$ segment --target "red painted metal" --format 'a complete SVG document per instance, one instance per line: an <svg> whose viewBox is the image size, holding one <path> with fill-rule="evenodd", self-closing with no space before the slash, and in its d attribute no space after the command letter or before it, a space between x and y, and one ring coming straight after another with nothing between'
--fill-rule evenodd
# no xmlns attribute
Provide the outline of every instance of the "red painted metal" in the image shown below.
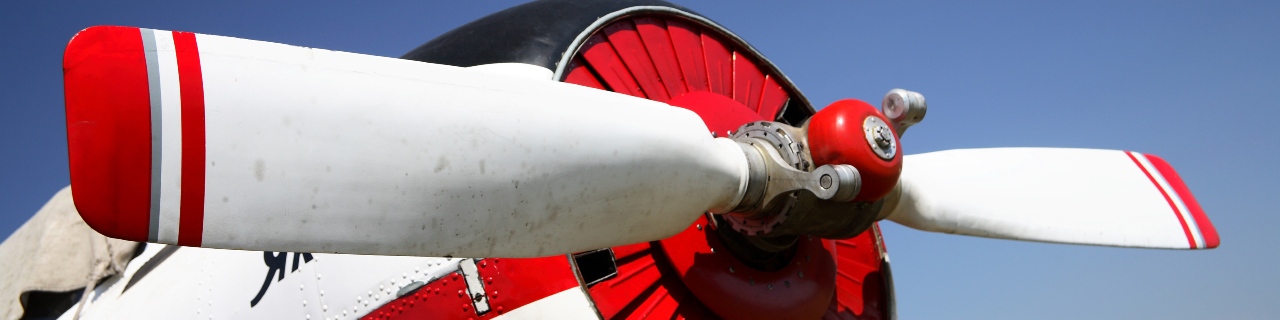
<svg viewBox="0 0 1280 320"><path fill-rule="evenodd" d="M777 115L787 102L789 96L785 90L777 82L774 76L767 76L763 86L758 109L758 113L762 115ZM776 117L768 120L776 120Z"/></svg>
<svg viewBox="0 0 1280 320"><path fill-rule="evenodd" d="M553 256L540 258L491 258L475 261L491 310L481 315L476 313L470 299L465 294L467 288L461 274L457 272L429 283L418 290L379 307L361 318L367 320L412 319L489 319L549 296L578 286L578 282L566 256Z"/></svg>
<svg viewBox="0 0 1280 320"><path fill-rule="evenodd" d="M750 57L745 56L740 52L734 52L733 57L733 73L734 77L733 92L733 98L742 103L750 109L758 112L761 93L765 83L765 75L756 65Z"/></svg>
<svg viewBox="0 0 1280 320"><path fill-rule="evenodd" d="M649 99L662 102L669 101L670 97L658 73L650 56L632 22L627 20L623 20L607 26L603 30L608 40L633 77L646 94Z"/></svg>
<svg viewBox="0 0 1280 320"><path fill-rule="evenodd" d="M677 97L689 91L683 81L681 71L675 51L672 47L672 41L667 30L666 24L662 19L651 17L639 17L634 20L636 28L663 84L671 97Z"/></svg>
<svg viewBox="0 0 1280 320"><path fill-rule="evenodd" d="M838 164L849 164L857 168L862 180L861 190L853 201L872 201L880 199L890 192L897 183L902 169L902 149L899 143L897 152L891 160L884 160L875 154L865 137L863 126L864 120L870 116L878 117L886 123L890 123L876 108L861 100L847 99L834 102L811 117L807 126L811 152L815 165ZM895 134L894 139L896 144L897 138Z"/></svg>
<svg viewBox="0 0 1280 320"><path fill-rule="evenodd" d="M700 33L704 57L708 77L707 77L710 89L709 91L723 95L733 97L733 82L734 78L733 51L729 48L730 44L720 39L720 37L705 31Z"/></svg>
<svg viewBox="0 0 1280 320"><path fill-rule="evenodd" d="M608 85L610 91L621 93L643 98L647 96L636 81L632 74L618 56L613 47L604 36L597 34L592 36L584 43L581 58L590 65L595 66L591 69L600 77L604 84Z"/></svg>
<svg viewBox="0 0 1280 320"><path fill-rule="evenodd" d="M173 32L173 37L180 86L182 147L181 154L181 184L179 234L178 244L185 246L201 246L204 218L205 172L205 101L200 60L195 34L188 32Z"/></svg>
<svg viewBox="0 0 1280 320"><path fill-rule="evenodd" d="M608 90L594 74L587 68L582 67L585 63L581 58L571 60L568 70L570 70L565 77L564 82L576 84L602 90Z"/></svg>
<svg viewBox="0 0 1280 320"><path fill-rule="evenodd" d="M470 298L461 293L466 291L466 285L460 273L456 272L431 282L414 292L398 298L393 301L383 305L360 318L366 320L411 319L439 318L448 319L489 319L496 315L495 311L493 315L477 316L472 308Z"/></svg>
<svg viewBox="0 0 1280 320"><path fill-rule="evenodd" d="M80 32L68 44L63 58L64 85L71 184L76 193L75 204L85 222L95 230L110 237L134 241L147 241L150 216L151 147L150 102L147 70L140 29L131 27L91 27Z"/></svg>
<svg viewBox="0 0 1280 320"><path fill-rule="evenodd" d="M667 25L674 51L675 50L681 73L686 86L689 92L704 91L710 91L710 86L707 77L707 70L702 47L702 43L699 28L678 20L668 20Z"/></svg>
<svg viewBox="0 0 1280 320"><path fill-rule="evenodd" d="M719 247L716 254L709 254L712 247L720 244L709 231L706 218L700 218L693 226L674 237L657 242L635 244L611 248L616 259L617 275L589 287L588 292L602 316L611 319L814 318L825 315L845 319L885 319L888 313L875 232L867 232L845 241L804 240L799 249L811 258L774 272L763 272L746 266ZM615 37L594 37L579 50L579 61L567 68L563 81L591 86L592 81L602 82L610 90L631 94L644 84L645 77L656 77L671 96L667 103L689 109L700 115L711 131L721 135L751 121L776 119L791 95L772 74L759 68L756 60L714 31L689 21L664 17L641 16L618 22L636 28L642 43L627 40L615 41ZM635 72L630 66L646 59L656 70ZM638 53L641 45L649 55L618 58L616 52ZM792 292L787 296L769 294L769 284L774 284L774 293ZM798 270L809 267L806 278L800 278ZM730 274L724 266L735 265L735 272ZM634 79L635 86L616 79ZM661 44L670 41L670 52ZM605 30L622 30L606 26Z"/></svg>
<svg viewBox="0 0 1280 320"><path fill-rule="evenodd" d="M798 241L794 258L786 266L774 271L758 270L743 263L731 254L715 233L714 227L704 216L687 230L671 238L661 240L662 248L685 284L710 309L720 316L730 319L814 319L823 315L831 304L836 282L836 265L831 252L826 249L821 238L803 237Z"/></svg>
<svg viewBox="0 0 1280 320"><path fill-rule="evenodd" d="M691 92L669 101L671 105L688 109L698 114L704 121L710 131L715 132L720 136L727 136L728 131L735 130L743 124L754 121L765 120L762 116L733 99L719 94L702 91L697 92Z"/></svg>
<svg viewBox="0 0 1280 320"><path fill-rule="evenodd" d="M823 240L836 258L838 269L835 281L836 290L832 302L822 318L827 319L888 319L889 300L884 294L886 290L885 276L882 272L881 258L876 247L883 244L877 241L879 233L878 226L874 225L868 231L849 239L839 240Z"/></svg>
<svg viewBox="0 0 1280 320"><path fill-rule="evenodd" d="M591 286L588 291L601 315L609 319L647 319L651 318L714 319L714 314L703 306L683 284L667 259L655 242L628 245L612 248L617 260L617 276Z"/></svg>
<svg viewBox="0 0 1280 320"><path fill-rule="evenodd" d="M1164 160L1158 156L1147 154L1143 154L1155 168L1166 180L1173 190L1182 200L1189 211L1199 230L1204 241L1205 248L1215 248L1219 246L1220 242L1219 236L1215 228L1184 182L1173 168Z"/></svg>

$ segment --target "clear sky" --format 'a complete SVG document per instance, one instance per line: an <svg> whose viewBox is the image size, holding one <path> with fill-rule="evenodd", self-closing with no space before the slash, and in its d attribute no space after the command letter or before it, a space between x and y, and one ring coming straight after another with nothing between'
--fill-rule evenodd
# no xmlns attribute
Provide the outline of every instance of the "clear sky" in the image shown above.
<svg viewBox="0 0 1280 320"><path fill-rule="evenodd" d="M847 96L877 102L889 88L901 87L924 93L931 105L927 118L908 133L902 143L907 154L958 148L1016 146L1079 147L1133 150L1162 156L1180 172L1222 235L1222 247L1207 252L1159 251L1026 243L923 233L887 223L883 225L892 262L902 319L1265 319L1280 315L1280 214L1280 127L1276 125L1280 102L1280 2L1173 1L921 2L887 4L853 1L816 3L689 1L681 3L738 33L780 67L818 107ZM68 181L60 63L65 42L80 28L106 24L188 31L395 57L453 27L515 4L509 1L459 2L371 2L169 1L145 3L30 1L1 1L0 6L0 236L7 236Z"/></svg>

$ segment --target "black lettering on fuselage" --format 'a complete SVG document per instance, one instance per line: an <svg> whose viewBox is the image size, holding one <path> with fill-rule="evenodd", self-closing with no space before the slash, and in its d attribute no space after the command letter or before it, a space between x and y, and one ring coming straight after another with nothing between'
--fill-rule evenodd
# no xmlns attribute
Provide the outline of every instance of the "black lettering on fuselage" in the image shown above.
<svg viewBox="0 0 1280 320"><path fill-rule="evenodd" d="M277 252L264 251L264 261L268 269L267 273L262 286L257 294L250 302L251 308L257 305L261 300L270 286L272 278L275 277L277 282L284 280L288 252ZM314 258L311 253L293 253L294 257L291 272L297 271L301 263L306 263L311 262Z"/></svg>

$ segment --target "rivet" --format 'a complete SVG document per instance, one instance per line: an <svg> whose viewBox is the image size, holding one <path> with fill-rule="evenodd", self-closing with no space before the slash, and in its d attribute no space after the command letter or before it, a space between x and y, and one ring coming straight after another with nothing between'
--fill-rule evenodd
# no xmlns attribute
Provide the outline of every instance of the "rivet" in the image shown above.
<svg viewBox="0 0 1280 320"><path fill-rule="evenodd" d="M322 290L319 291L320 296L324 296L324 291Z"/></svg>
<svg viewBox="0 0 1280 320"><path fill-rule="evenodd" d="M734 273L735 272L733 267L731 265L729 268L729 272L732 273Z"/></svg>
<svg viewBox="0 0 1280 320"><path fill-rule="evenodd" d="M302 300L302 305L305 306L307 305L307 301L306 300Z"/></svg>
<svg viewBox="0 0 1280 320"><path fill-rule="evenodd" d="M710 248L710 252L714 254L716 252L715 248Z"/></svg>
<svg viewBox="0 0 1280 320"><path fill-rule="evenodd" d="M789 280L784 280L784 285L789 288L790 286Z"/></svg>
<svg viewBox="0 0 1280 320"><path fill-rule="evenodd" d="M696 227L697 230L702 230L702 226L699 224L697 224Z"/></svg>
<svg viewBox="0 0 1280 320"><path fill-rule="evenodd" d="M799 271L798 274L799 277L802 278L804 277L804 275L803 271Z"/></svg>
<svg viewBox="0 0 1280 320"><path fill-rule="evenodd" d="M767 287L768 290L772 290L773 288L772 284L769 284Z"/></svg>

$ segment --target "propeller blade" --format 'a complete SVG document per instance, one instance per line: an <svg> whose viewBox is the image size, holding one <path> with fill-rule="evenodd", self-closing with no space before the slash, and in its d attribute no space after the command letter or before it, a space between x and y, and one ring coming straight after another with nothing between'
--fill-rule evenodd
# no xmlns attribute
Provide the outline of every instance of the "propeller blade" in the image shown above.
<svg viewBox="0 0 1280 320"><path fill-rule="evenodd" d="M1217 232L1179 176L1165 161L1156 156L1127 151L1080 149L1029 148L996 148L954 150L906 156L899 186L886 205L888 219L918 230L1007 239L1094 245L1178 249L1204 249L1217 247L1219 243Z"/></svg>
<svg viewBox="0 0 1280 320"><path fill-rule="evenodd" d="M747 165L742 149L729 139L714 139L694 112L639 98L552 81L514 77L457 67L216 36L126 27L93 27L80 32L70 41L64 56L65 88L71 171L76 206L90 226L108 236L130 240L227 249L460 257L522 257L543 256L660 239L681 231L703 212L736 204L746 183Z"/></svg>

